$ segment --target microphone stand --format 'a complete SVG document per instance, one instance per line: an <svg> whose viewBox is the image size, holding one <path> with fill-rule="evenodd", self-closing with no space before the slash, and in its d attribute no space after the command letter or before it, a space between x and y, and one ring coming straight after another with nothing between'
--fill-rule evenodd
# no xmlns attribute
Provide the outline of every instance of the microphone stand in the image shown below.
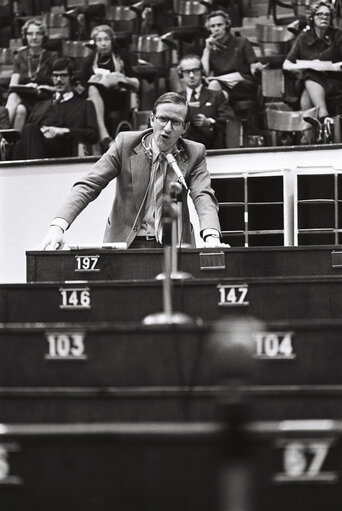
<svg viewBox="0 0 342 511"><path fill-rule="evenodd" d="M192 318L188 315L183 313L173 311L172 296L172 243L171 241L174 235L173 223L174 225L177 221L177 205L173 202L169 196L164 196L163 209L163 231L164 253L164 271L162 280L163 298L163 312L159 312L146 316L143 320L143 324L148 325L186 324L197 324L196 320Z"/></svg>
<svg viewBox="0 0 342 511"><path fill-rule="evenodd" d="M172 219L171 228L171 271L170 278L176 280L182 280L189 279L193 278L191 274L186 272L180 271L178 269L178 255L177 244L178 246L179 233L182 227L181 222L181 214L179 210L179 198L181 194L182 190L182 185L178 182L170 182L170 195L171 203L173 207L175 213ZM157 275L156 278L158 280L162 280L166 278L164 272Z"/></svg>

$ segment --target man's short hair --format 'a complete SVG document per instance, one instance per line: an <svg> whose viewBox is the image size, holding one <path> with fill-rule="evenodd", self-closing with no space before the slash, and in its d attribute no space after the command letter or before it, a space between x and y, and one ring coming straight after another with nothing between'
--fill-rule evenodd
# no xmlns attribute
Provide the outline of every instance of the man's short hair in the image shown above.
<svg viewBox="0 0 342 511"><path fill-rule="evenodd" d="M181 68L182 63L187 60L194 59L198 60L200 64L201 70L202 68L202 64L201 57L199 55L195 54L185 54L180 60L179 65Z"/></svg>
<svg viewBox="0 0 342 511"><path fill-rule="evenodd" d="M188 111L188 104L186 100L182 95L175 92L169 92L160 96L156 101L153 106L152 112L155 114L158 105L167 103L178 104L184 105L187 109Z"/></svg>
<svg viewBox="0 0 342 511"><path fill-rule="evenodd" d="M73 76L75 69L73 62L70 59L66 58L59 58L54 61L52 67L52 71L61 71L67 69L70 76L71 77Z"/></svg>

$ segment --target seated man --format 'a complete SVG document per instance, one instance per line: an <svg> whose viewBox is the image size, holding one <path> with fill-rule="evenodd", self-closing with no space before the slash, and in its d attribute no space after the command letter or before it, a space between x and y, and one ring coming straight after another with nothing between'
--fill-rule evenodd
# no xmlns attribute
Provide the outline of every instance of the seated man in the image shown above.
<svg viewBox="0 0 342 511"><path fill-rule="evenodd" d="M222 91L210 90L203 83L203 71L200 56L190 54L181 59L178 69L186 85L186 89L182 94L187 100L190 106L188 119L190 123L190 127L186 133L185 138L203 143L207 149L222 147L222 138L219 134L224 134L226 120L235 118L234 112L229 105Z"/></svg>
<svg viewBox="0 0 342 511"><path fill-rule="evenodd" d="M36 103L21 134L21 140L14 145L13 152L13 159L34 159L63 157L74 156L74 144L79 142L90 143L97 143L98 133L94 106L91 102L74 95L72 85L73 63L68 59L62 58L55 61L53 65L52 77L55 90L54 98Z"/></svg>
<svg viewBox="0 0 342 511"><path fill-rule="evenodd" d="M233 109L235 101L250 99L256 99L257 89L259 81L256 74L266 67L258 61L254 51L248 39L241 37L236 37L230 33L231 23L229 15L223 11L213 11L207 16L206 27L210 34L206 41L202 57L202 62L204 69L210 79L209 89L223 90Z"/></svg>

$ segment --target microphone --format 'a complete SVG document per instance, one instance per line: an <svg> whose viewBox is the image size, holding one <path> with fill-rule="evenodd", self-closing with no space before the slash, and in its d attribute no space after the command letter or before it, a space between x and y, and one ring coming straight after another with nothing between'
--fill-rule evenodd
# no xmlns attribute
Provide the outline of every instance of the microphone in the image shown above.
<svg viewBox="0 0 342 511"><path fill-rule="evenodd" d="M186 183L183 175L174 157L171 153L169 153L165 155L165 156L168 163L170 165L177 176L178 178L178 180L185 189L188 190L188 187Z"/></svg>

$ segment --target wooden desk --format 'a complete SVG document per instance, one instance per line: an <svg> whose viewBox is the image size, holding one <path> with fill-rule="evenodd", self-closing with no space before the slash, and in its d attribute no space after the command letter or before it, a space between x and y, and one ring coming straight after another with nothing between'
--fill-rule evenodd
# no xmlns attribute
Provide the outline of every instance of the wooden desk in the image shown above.
<svg viewBox="0 0 342 511"><path fill-rule="evenodd" d="M178 255L179 260L178 269L191 274L194 278L249 277L323 275L342 275L342 247L280 247L250 248L235 248L219 250L199 249L182 249ZM27 282L60 282L66 280L78 280L82 279L90 281L105 280L153 279L162 271L163 263L163 250L156 249L152 250L110 250L50 251L45 252L27 251Z"/></svg>
<svg viewBox="0 0 342 511"><path fill-rule="evenodd" d="M341 467L342 455L341 441L342 433L342 421L327 420L322 414L320 420L308 421L296 420L288 421L286 415L281 421L253 421L245 423L242 427L244 432L242 445L245 449L244 454L254 461L254 490L251 495L252 509L258 511L284 511L291 509L298 511L309 511L313 509L322 509L334 511L342 491ZM227 471L227 485L229 485L229 471Z"/></svg>
<svg viewBox="0 0 342 511"><path fill-rule="evenodd" d="M292 277L200 279L173 283L173 298L174 310L208 322L222 317L251 316L264 320L317 319L339 319L342 315L342 276L328 276L326 277ZM140 321L148 315L162 310L162 281L142 281L94 282L66 283L5 284L0 286L0 322L77 322L118 321L123 322Z"/></svg>
<svg viewBox="0 0 342 511"><path fill-rule="evenodd" d="M217 472L222 455L222 445L225 431L222 425L190 423L142 423L138 424L122 423L118 424L84 423L72 424L54 424L2 425L0 434L2 471L0 482L1 506L2 511L18 510L23 508L56 511L81 509L85 511L105 510L145 511L188 511L194 505L198 511L218 510Z"/></svg>

